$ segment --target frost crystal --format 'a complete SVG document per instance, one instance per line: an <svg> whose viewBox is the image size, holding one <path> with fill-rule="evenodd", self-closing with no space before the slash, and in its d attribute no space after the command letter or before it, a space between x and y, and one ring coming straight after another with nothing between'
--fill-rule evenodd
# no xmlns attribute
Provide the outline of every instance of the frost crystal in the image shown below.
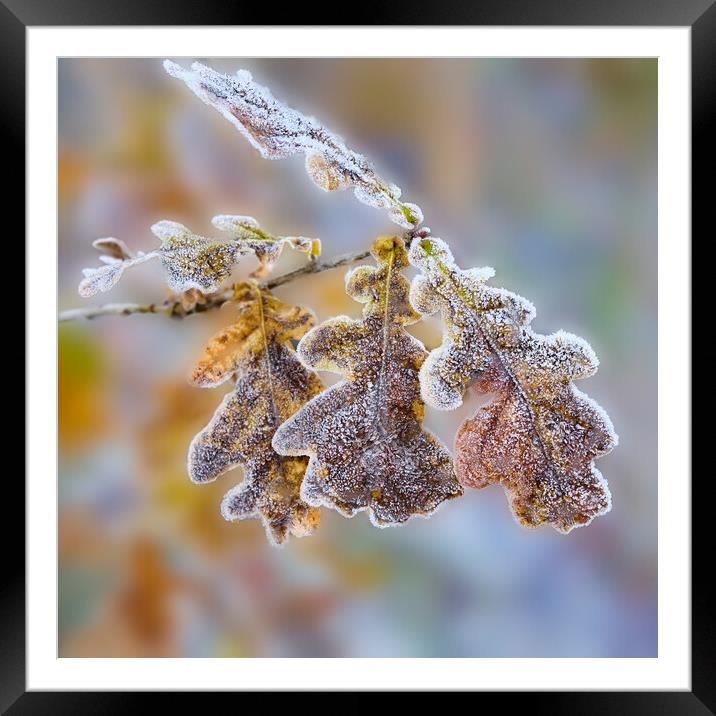
<svg viewBox="0 0 716 716"><path fill-rule="evenodd" d="M607 415L595 402L572 386L571 380L591 376L599 365L591 346L577 336L561 331L547 337L533 332L529 325L536 312L531 303L514 293L485 285L495 271L488 268L463 271L457 267L446 243L437 238L414 240L409 255L410 262L422 271L411 286L411 303L426 316L440 309L446 326L442 345L432 352L420 370L422 396L428 404L440 409L452 409L461 404L464 391L472 382L479 391L498 394L495 400L461 425L455 440L457 478L466 486L481 487L493 482L501 483L510 495L513 512L522 524L533 527L548 523L563 533L590 522L594 517L610 510L611 499L607 484L593 464L593 459L612 450L618 439Z"/></svg>
<svg viewBox="0 0 716 716"><path fill-rule="evenodd" d="M166 59L164 68L171 76L181 79L200 99L217 110L236 127L261 154L266 159L279 159L298 154L306 155L306 169L309 176L318 187L326 191L340 190L352 184L356 198L372 207L388 209L391 220L405 228L415 228L423 221L422 213L417 205L400 202L400 188L380 178L372 165L366 158L347 147L343 140L312 117L306 116L275 99L269 89L255 82L248 71L240 70L233 76L220 73L199 63L193 63L189 71Z"/></svg>
<svg viewBox="0 0 716 716"><path fill-rule="evenodd" d="M346 292L365 306L361 321L343 316L331 319L307 333L298 345L299 358L310 367L344 374L347 378L313 399L278 429L272 444L282 455L310 455L310 461L300 494L308 504L331 506L349 517L361 510L368 510L371 521L379 527L403 522L415 514L427 516L445 500L459 496L463 491L454 476L449 452L434 436L421 428L424 406L420 398L418 372L427 352L422 345L403 328L419 319L408 302L408 283L399 271L407 265L407 255L402 239L395 237L378 238L371 249L379 267L362 266L346 274Z"/></svg>
<svg viewBox="0 0 716 716"><path fill-rule="evenodd" d="M305 458L280 456L272 449L271 441L277 427L294 413L309 399L320 392L321 384L314 372L305 368L297 358L290 341L301 337L314 323L313 314L306 308L286 305L253 283L237 284L232 306L236 312L237 322L212 338L192 375L192 382L199 387L215 387L231 377L235 378L235 389L224 398L211 421L194 439L189 449L188 470L191 480L197 483L212 481L225 472L241 464L245 467L244 481L226 493L221 508L224 519L231 520L260 517L273 544L282 544L290 534L300 537L311 533L319 524L319 511L301 500L299 493L307 463Z"/></svg>
<svg viewBox="0 0 716 716"><path fill-rule="evenodd" d="M100 257L105 266L83 269L84 278L79 287L80 296L87 297L110 290L119 280L125 269L153 258L159 258L165 271L168 287L177 294L196 289L206 294L217 290L228 277L241 256L253 252L259 261L259 266L251 275L255 277L265 276L280 256L284 246L315 256L320 254L320 240L303 237L274 236L263 230L253 217L243 216L219 215L212 220L213 226L231 235L229 240L217 240L196 235L180 223L164 220L152 225L151 230L162 243L157 250L145 254L140 252L134 257L124 243L114 238L98 239L92 245L103 253Z"/></svg>

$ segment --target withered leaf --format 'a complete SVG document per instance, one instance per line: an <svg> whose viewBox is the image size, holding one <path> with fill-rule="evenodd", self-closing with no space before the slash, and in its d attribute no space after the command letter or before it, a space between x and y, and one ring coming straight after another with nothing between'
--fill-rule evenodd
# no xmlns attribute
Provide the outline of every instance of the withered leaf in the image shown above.
<svg viewBox="0 0 716 716"><path fill-rule="evenodd" d="M361 510L368 510L371 521L379 527L403 522L413 515L427 516L443 501L463 494L455 477L449 452L434 436L422 429L424 405L420 397L418 372L427 353L420 342L404 329L419 318L408 302L409 282L399 273L407 264L407 253L401 237L381 237L372 245L372 253L379 267L361 266L346 275L346 292L356 300L365 304L361 321L342 316L328 320L302 337L297 350L302 361L312 368L340 373L346 378L310 401L278 429L272 444L283 455L310 455L310 460L300 495L310 504L331 506L349 517Z"/></svg>
<svg viewBox="0 0 716 716"><path fill-rule="evenodd" d="M113 237L99 238L93 242L92 246L102 253L100 260L106 263L111 263L116 260L126 260L132 258L133 255L124 242Z"/></svg>
<svg viewBox="0 0 716 716"><path fill-rule="evenodd" d="M401 189L379 177L373 166L366 158L347 147L342 138L333 133L312 117L305 115L275 99L268 88L255 82L248 71L240 70L234 75L223 74L197 62L188 70L166 59L164 68L171 76L181 79L203 101L214 108L230 121L266 159L280 159L296 154L304 154L306 158L306 169L309 176L318 187L326 191L339 190L353 185L355 195L360 201L374 207L388 210L391 220L406 228L414 228L423 221L421 209L413 204L400 201Z"/></svg>
<svg viewBox="0 0 716 716"><path fill-rule="evenodd" d="M221 509L226 520L260 517L273 544L282 544L290 533L300 537L311 533L319 523L319 511L301 500L299 493L307 463L307 458L279 456L272 448L271 441L277 427L296 412L306 401L320 392L322 387L317 375L302 365L294 352L291 341L300 338L314 323L314 315L306 308L287 305L252 282L236 285L233 301L226 308L235 312L236 322L212 338L192 374L191 383L200 387L214 387L233 377L236 386L223 400L209 424L194 438L189 449L188 470L191 480L197 483L209 482L238 465L244 465L245 479L225 495Z"/></svg>
<svg viewBox="0 0 716 716"><path fill-rule="evenodd" d="M216 291L229 276L242 255L254 253L261 265L252 275L265 276L279 258L285 245L313 256L320 254L320 240L303 237L273 236L262 229L253 217L244 216L218 215L212 221L215 227L231 235L229 240L219 240L196 235L185 226L174 221L162 220L151 227L152 232L162 242L157 250L147 253L131 254L123 242L112 238L96 240L92 245L103 253L100 257L105 266L83 269L84 278L79 286L79 294L86 297L110 290L120 279L125 269L153 258L159 258L165 271L168 286L175 294L197 289L205 294Z"/></svg>
<svg viewBox="0 0 716 716"><path fill-rule="evenodd" d="M455 442L456 475L463 485L480 488L490 483L501 483L510 496L512 508L521 525L533 527L548 523L565 533L610 510L611 498L606 482L592 460L610 451L618 441L609 417L596 403L574 387L571 380L590 376L597 370L598 361L590 346L581 338L561 331L549 336L537 335L528 325L535 315L534 306L519 295L485 284L494 272L488 268L461 271L456 265L446 243L435 237L415 240L410 250L409 261L422 271L411 287L411 303L425 316L440 310L445 324L443 343L424 361L420 376L423 399L438 409L452 409L461 404L464 391L472 382L479 391L497 394L495 399L460 427Z"/></svg>

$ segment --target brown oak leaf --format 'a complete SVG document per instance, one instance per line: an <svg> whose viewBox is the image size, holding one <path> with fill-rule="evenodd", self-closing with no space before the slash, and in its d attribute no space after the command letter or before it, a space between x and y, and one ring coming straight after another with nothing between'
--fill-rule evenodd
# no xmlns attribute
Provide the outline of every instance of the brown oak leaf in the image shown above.
<svg viewBox="0 0 716 716"><path fill-rule="evenodd" d="M424 405L420 397L418 371L428 352L404 327L420 319L408 302L409 284L400 271L407 266L407 253L401 237L381 237L372 245L372 253L379 267L361 266L346 275L346 292L356 300L365 304L361 321L342 316L328 320L305 335L297 346L300 359L312 368L340 373L346 378L306 404L275 433L273 444L279 454L311 456L300 494L308 504L330 506L349 516L367 509L372 523L380 527L404 522L413 515L429 515L443 501L463 494L453 472L450 455L438 439L422 428Z"/></svg>
<svg viewBox="0 0 716 716"><path fill-rule="evenodd" d="M577 336L561 331L548 336L536 334L529 325L536 311L529 301L504 289L487 286L486 281L495 273L489 267L462 271L456 265L446 243L434 237L415 240L410 250L409 261L422 271L411 287L411 303L424 316L441 311L445 326L444 339L423 364L420 375L422 395L427 404L445 411L460 406L465 389L472 383L481 392L496 393L496 398L460 427L455 442L456 475L463 485L480 488L490 483L501 483L510 496L513 512L521 524L531 527L548 524L565 533L610 510L612 500L605 480L592 461L615 447L618 440L609 417L598 404L575 388L571 381L595 374L599 363L589 344Z"/></svg>
<svg viewBox="0 0 716 716"><path fill-rule="evenodd" d="M191 376L191 382L200 387L214 387L233 377L235 381L234 390L227 394L210 422L192 441L188 457L188 472L193 482L200 483L211 481L241 463L245 469L244 480L226 494L222 503L222 514L228 521L257 516L262 519L269 537L274 544L282 544L290 533L300 537L311 533L319 523L319 511L301 500L299 493L307 463L306 457L281 457L272 448L271 441L277 427L296 412L307 400L320 393L322 386L316 374L300 363L290 342L301 337L315 322L312 312L304 307L287 305L253 283L236 284L233 301L226 307L236 312L236 322L212 338Z"/></svg>
<svg viewBox="0 0 716 716"><path fill-rule="evenodd" d="M349 148L340 137L319 123L315 118L307 116L275 99L268 88L255 82L248 71L240 70L232 75L223 74L195 61L188 70L166 59L163 67L172 76L180 79L204 102L218 111L237 128L265 159L280 159L296 154L304 154L306 171L314 183L326 192L353 186L356 198L367 205L388 210L391 220L405 228L414 228L422 222L424 216L417 205L400 201L401 191L399 187L382 179L367 158Z"/></svg>

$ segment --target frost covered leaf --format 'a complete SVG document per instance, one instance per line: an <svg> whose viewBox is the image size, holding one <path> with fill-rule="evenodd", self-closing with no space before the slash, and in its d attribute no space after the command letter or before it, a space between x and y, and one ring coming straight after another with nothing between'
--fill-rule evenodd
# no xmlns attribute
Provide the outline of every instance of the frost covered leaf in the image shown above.
<svg viewBox="0 0 716 716"><path fill-rule="evenodd" d="M494 273L490 268L459 270L446 244L438 238L414 240L408 257L423 273L412 282L411 303L424 315L440 310L446 326L442 345L433 351L420 369L422 396L428 404L443 410L460 406L464 390L473 382L480 392L496 393L496 398L460 427L455 442L456 473L463 485L479 488L494 482L501 483L510 496L512 509L522 525L533 527L548 523L565 533L610 510L611 497L605 480L592 462L616 446L617 438L609 418L599 405L574 387L571 380L591 376L599 364L590 346L579 337L560 331L548 337L534 333L529 325L536 312L531 303L514 293L485 284Z"/></svg>
<svg viewBox="0 0 716 716"><path fill-rule="evenodd" d="M356 197L363 203L388 210L391 220L405 228L414 228L422 222L423 216L418 206L400 201L401 189L395 185L380 178L372 165L366 158L347 147L342 138L333 133L312 117L304 115L275 99L269 89L255 82L248 71L242 70L231 76L216 71L199 63L193 63L190 69L185 69L167 59L163 65L169 74L182 80L201 99L235 125L264 158L279 159L298 154L306 155L306 169L309 176L318 187L328 192L353 186Z"/></svg>
<svg viewBox="0 0 716 716"><path fill-rule="evenodd" d="M279 259L284 247L288 246L313 257L320 255L321 247L321 240L304 237L282 236L274 236L262 229L255 218L248 216L221 215L213 217L212 222L215 227L230 234L232 238L254 253L260 262L260 266L251 275L255 277L264 277Z"/></svg>
<svg viewBox="0 0 716 716"><path fill-rule="evenodd" d="M100 257L104 264L97 268L86 268L82 270L84 278L79 284L78 291L81 297L90 297L100 292L105 292L114 287L121 277L125 269L158 256L157 251L145 254L140 253L136 256L122 260L106 255Z"/></svg>
<svg viewBox="0 0 716 716"><path fill-rule="evenodd" d="M194 288L206 293L214 292L230 274L239 257L248 252L248 248L234 242L219 241L194 234L186 227L176 222L164 220L153 225L150 230L162 241L158 253L165 271L167 283L171 290L178 293Z"/></svg>
<svg viewBox="0 0 716 716"><path fill-rule="evenodd" d="M307 455L311 457L301 493L306 503L334 507L349 517L367 508L372 522L379 527L403 522L413 515L428 515L443 501L463 494L453 472L450 456L445 447L421 426L424 408L420 395L418 372L427 353L421 343L403 328L419 319L408 303L408 281L399 273L407 264L407 254L401 238L384 236L373 243L372 252L379 267L360 266L346 275L346 291L356 300L365 304L361 321L342 316L327 321L306 334L297 347L300 358L310 367L344 374L345 379L309 402L277 430L273 443L276 450L283 455Z"/></svg>
<svg viewBox="0 0 716 716"><path fill-rule="evenodd" d="M153 258L159 258L163 266L169 288L177 294L198 290L205 294L215 292L229 276L242 255L254 253L260 264L251 276L265 276L276 262L285 245L314 257L320 253L320 240L303 237L277 237L265 232L253 217L221 215L213 218L213 224L219 229L230 234L230 239L219 240L196 235L180 223L164 220L152 225L151 230L162 243L156 251L132 255L124 243L114 238L98 239L92 245L103 253L99 259L105 264L98 268L83 269L84 278L79 287L80 296L87 297L110 290L120 279L125 269Z"/></svg>
<svg viewBox="0 0 716 716"><path fill-rule="evenodd" d="M299 492L308 460L301 457L281 457L272 448L271 441L277 427L292 415L308 400L319 393L322 387L318 377L298 360L290 341L300 338L314 323L314 315L306 308L286 305L252 282L235 286L234 299L226 308L235 312L236 322L212 338L192 373L191 382L200 387L214 387L233 377L236 385L217 409L211 421L192 441L188 457L188 473L196 484L211 481L239 464L245 467L245 480L227 493L222 503L222 514L228 521L260 516L272 543L282 544L290 533L300 537L311 533L319 523L319 510L300 500Z"/></svg>

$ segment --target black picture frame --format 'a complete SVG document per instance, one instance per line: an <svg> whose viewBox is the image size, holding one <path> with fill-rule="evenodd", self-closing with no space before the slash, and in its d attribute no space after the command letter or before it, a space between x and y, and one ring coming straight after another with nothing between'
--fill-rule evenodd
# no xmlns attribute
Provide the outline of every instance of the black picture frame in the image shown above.
<svg viewBox="0 0 716 716"><path fill-rule="evenodd" d="M592 26L687 26L691 28L692 114L692 225L704 220L709 185L705 173L715 165L708 137L716 105L716 4L714 0L571 0L567 3L550 0L474 0L470 3L428 2L384 5L378 9L368 5L352 5L347 13L356 24ZM20 206L25 190L25 31L28 26L126 25L264 25L261 9L212 0L174 0L171 4L133 0L98 3L84 0L0 0L0 126L6 170L5 207ZM692 688L691 692L593 692L479 693L479 707L488 696L511 700L499 708L524 708L533 713L568 714L677 714L681 716L716 714L716 642L710 581L709 501L706 494L706 475L692 483ZM158 696L149 694L84 692L25 692L25 563L15 546L24 532L24 517L18 506L25 501L23 485L8 472L5 484L5 566L0 593L0 712L14 714L41 713L103 714L126 713L129 708L156 707ZM305 18L303 5L281 10L283 21L300 20L299 24L333 24ZM200 695L189 693L173 694L161 693L162 706L180 698L179 707ZM22 219L16 235L25 230ZM16 525L7 519L11 513L16 519ZM683 475L685 486L692 476Z"/></svg>

